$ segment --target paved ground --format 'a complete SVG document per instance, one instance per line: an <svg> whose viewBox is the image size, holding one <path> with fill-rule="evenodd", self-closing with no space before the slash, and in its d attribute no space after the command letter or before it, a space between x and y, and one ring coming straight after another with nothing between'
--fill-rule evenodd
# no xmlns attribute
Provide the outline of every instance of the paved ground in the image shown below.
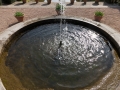
<svg viewBox="0 0 120 90"><path fill-rule="evenodd" d="M55 4L57 3L53 3L49 5L46 4L46 2L40 2L37 4L34 3L36 2L28 2L28 3L23 5L21 2L15 2L14 4L10 5L0 6L0 17L1 15L0 22L0 31L3 31L4 30L10 26L16 24L17 22L16 17L15 19L14 14L16 11L20 11L24 13L25 15L25 20L28 20L36 17L40 17L43 18L52 16L57 15L55 9ZM66 16L79 17L77 18L82 17L88 18L94 20L94 12L98 10L102 11L104 12L104 16L101 22L102 23L106 24L119 31L120 33L120 7L119 7L116 5L110 5L102 2L101 1L99 5L94 5L93 6L94 2L88 2L87 5L82 5L82 2L75 2L75 4L73 5L68 5L68 1L66 4L67 4L66 9L66 13L65 11Z"/></svg>

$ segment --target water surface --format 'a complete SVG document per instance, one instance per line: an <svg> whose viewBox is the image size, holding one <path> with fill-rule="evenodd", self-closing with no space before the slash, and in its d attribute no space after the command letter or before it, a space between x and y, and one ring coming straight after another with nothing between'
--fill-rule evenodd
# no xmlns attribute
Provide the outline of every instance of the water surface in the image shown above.
<svg viewBox="0 0 120 90"><path fill-rule="evenodd" d="M10 47L8 53L7 59L6 60L6 64L10 69L19 79L25 87L30 88L33 86L39 88L38 90L41 88L48 87L57 88L57 90L61 90L60 87L67 88L82 88L90 85L95 83L96 82L102 77L110 70L112 66L114 61L114 57L111 51L113 49L112 48L109 42L102 36L96 32L85 27L79 25L67 24L63 25L61 31L60 30L60 25L58 24L47 24L45 25L39 26L28 32L27 32L21 36L15 41L13 43ZM60 47L60 41L62 41L62 45Z"/></svg>

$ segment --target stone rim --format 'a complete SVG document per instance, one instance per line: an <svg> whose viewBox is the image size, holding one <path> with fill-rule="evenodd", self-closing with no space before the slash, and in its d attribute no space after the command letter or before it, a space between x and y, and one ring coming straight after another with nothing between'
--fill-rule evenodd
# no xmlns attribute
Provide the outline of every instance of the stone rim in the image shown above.
<svg viewBox="0 0 120 90"><path fill-rule="evenodd" d="M98 28L100 31L98 31L99 33L104 35L111 43L114 47L120 57L120 37L119 39L120 33L116 30L115 30L108 26L104 24L94 21L90 19L84 18L82 17L78 19L73 17L57 16L53 16L55 17L41 18L37 18L31 19L27 21L22 22L10 27L10 28L7 29L0 33L0 54L7 48L5 47L12 39L15 35L15 33L17 33L21 32L22 29L32 24L46 20L59 19L63 18L62 19L72 20L85 23L88 25L90 25ZM3 87L4 88L3 84L2 86L2 81L0 81L1 82L0 87ZM120 86L116 87L119 88L119 87ZM2 89L5 90L7 89Z"/></svg>

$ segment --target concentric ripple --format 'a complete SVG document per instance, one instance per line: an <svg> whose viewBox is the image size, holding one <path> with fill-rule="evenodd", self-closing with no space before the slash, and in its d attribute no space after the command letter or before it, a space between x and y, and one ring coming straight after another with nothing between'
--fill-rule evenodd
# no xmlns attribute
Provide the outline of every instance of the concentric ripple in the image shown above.
<svg viewBox="0 0 120 90"><path fill-rule="evenodd" d="M25 83L30 82L36 86L37 87L43 87L39 84L45 83L52 86L52 87L57 86L62 87L73 88L80 87L84 87L98 80L100 76L104 75L112 66L113 64L114 58L111 51L111 46L107 40L103 38L104 37L100 35L94 31L79 25L67 24L67 26L65 25L62 26L62 30L60 33L60 28L59 24L49 24L45 25L39 26L38 27L28 32L23 35L12 44L8 52L6 63L21 81L24 80L23 84L26 85ZM60 41L62 41L62 45L60 45Z"/></svg>

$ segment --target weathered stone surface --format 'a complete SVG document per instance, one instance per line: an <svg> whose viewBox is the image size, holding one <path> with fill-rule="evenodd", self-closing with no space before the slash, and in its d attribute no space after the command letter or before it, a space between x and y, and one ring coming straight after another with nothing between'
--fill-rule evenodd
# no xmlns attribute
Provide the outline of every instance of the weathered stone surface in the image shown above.
<svg viewBox="0 0 120 90"><path fill-rule="evenodd" d="M1 78L0 81L0 90L6 90L2 83Z"/></svg>

